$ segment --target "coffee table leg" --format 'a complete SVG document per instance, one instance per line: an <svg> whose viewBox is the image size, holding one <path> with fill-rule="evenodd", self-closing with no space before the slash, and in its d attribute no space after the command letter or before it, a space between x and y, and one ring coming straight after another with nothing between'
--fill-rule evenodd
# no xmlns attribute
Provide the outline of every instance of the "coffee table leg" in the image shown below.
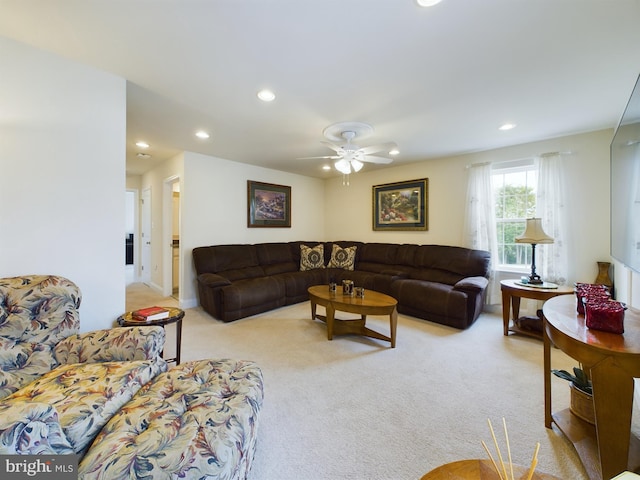
<svg viewBox="0 0 640 480"><path fill-rule="evenodd" d="M313 321L316 317L316 303L313 301L310 302L311 308L311 318Z"/></svg>
<svg viewBox="0 0 640 480"><path fill-rule="evenodd" d="M335 310L332 304L330 302L326 307L326 318L327 328L328 340L332 340L334 324Z"/></svg>
<svg viewBox="0 0 640 480"><path fill-rule="evenodd" d="M394 308L390 315L390 326L391 348L395 348L396 344L396 340L397 318L397 308Z"/></svg>

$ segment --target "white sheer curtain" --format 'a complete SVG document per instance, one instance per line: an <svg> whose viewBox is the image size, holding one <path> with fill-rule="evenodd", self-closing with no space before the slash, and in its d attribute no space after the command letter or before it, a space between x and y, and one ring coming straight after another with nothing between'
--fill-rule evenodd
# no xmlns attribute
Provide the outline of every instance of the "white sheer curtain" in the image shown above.
<svg viewBox="0 0 640 480"><path fill-rule="evenodd" d="M538 272L545 281L561 284L567 284L568 269L567 254L566 201L564 197L564 169L561 153L543 154L536 159L538 170L538 181L536 205L536 216L541 218L544 231L554 239L554 244L537 245L536 264L538 268Z"/></svg>
<svg viewBox="0 0 640 480"><path fill-rule="evenodd" d="M468 178L465 218L463 234L463 243L466 247L490 252L492 261L490 283L487 292L487 303L496 304L501 302L500 287L495 275L494 266L497 262L497 250L496 227L493 198L491 184L491 167L490 163L471 165L468 169L469 173Z"/></svg>

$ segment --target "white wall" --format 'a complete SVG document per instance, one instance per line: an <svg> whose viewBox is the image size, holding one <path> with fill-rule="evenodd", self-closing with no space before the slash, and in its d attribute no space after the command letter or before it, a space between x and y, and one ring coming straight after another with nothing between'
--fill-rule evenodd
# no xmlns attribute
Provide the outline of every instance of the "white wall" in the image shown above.
<svg viewBox="0 0 640 480"><path fill-rule="evenodd" d="M161 291L165 283L163 273L165 268L171 267L162 256L163 222L163 193L165 180L174 176L180 177L181 221L180 239L181 253L180 304L187 309L197 304L196 281L191 252L195 247L215 244L277 242L304 239L324 241L325 228L324 219L324 180L316 179L235 162L191 152L184 152L142 176L141 188L152 187L152 244L160 247L153 248L152 282L154 287ZM292 192L292 228L247 228L247 184L248 180L291 186Z"/></svg>
<svg viewBox="0 0 640 480"><path fill-rule="evenodd" d="M0 276L11 276L29 274L57 274L67 277L79 285L83 294L80 316L82 331L110 327L125 308L124 246L126 85L124 79L0 37L0 106L0 169L3 181L0 190Z"/></svg>
<svg viewBox="0 0 640 480"><path fill-rule="evenodd" d="M462 236L468 171L465 167L473 163L503 161L524 158L551 151L572 152L566 159L570 221L569 282L580 281L588 282L595 280L597 273L597 261L610 261L609 246L609 146L613 133L612 129L564 137L483 152L421 162L409 165L368 172L365 167L360 173L351 175L350 187L343 187L341 177L327 181L326 196L326 229L329 239L349 239L367 241L431 244L462 245ZM425 232L380 232L372 230L372 185L415 179L429 177L429 230Z"/></svg>

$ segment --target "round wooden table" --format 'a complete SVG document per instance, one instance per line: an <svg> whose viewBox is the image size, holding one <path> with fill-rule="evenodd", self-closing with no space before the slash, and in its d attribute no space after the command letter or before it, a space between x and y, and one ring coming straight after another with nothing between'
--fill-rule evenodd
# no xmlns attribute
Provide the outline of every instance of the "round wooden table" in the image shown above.
<svg viewBox="0 0 640 480"><path fill-rule="evenodd" d="M421 480L447 480L454 479L477 480L499 480L500 477L489 460L481 459L470 459L457 461L440 466L421 477ZM516 480L526 480L529 468L517 465L513 465L514 476ZM560 480L558 477L538 472L534 472L531 480ZM507 465L507 473L510 475L509 467Z"/></svg>
<svg viewBox="0 0 640 480"><path fill-rule="evenodd" d="M640 312L630 308L624 314L624 335L590 329L586 325L584 316L577 313L576 296L554 298L546 302L543 309L545 319L544 328L544 377L545 399L545 426L550 429L554 422L573 444L591 479L609 479L626 470L633 471L640 469L640 440L631 430L633 408L634 378L640 378ZM572 414L568 408L552 414L551 373L551 348L552 344L582 365L583 369L591 373L596 425L591 425Z"/></svg>
<svg viewBox="0 0 640 480"><path fill-rule="evenodd" d="M520 302L521 298L545 301L557 296L570 294L574 294L574 288L565 286L555 286L552 288L546 288L520 284L519 280L511 279L500 281L502 296L503 320L503 332L506 337L511 332L531 336L542 339L542 325L540 325L540 331L530 330L519 328L516 322L519 318ZM512 310L513 318L513 326L509 327L510 319L510 309Z"/></svg>
<svg viewBox="0 0 640 480"><path fill-rule="evenodd" d="M307 288L311 305L311 317L326 322L328 339L332 340L334 334L357 334L391 342L391 347L395 349L396 341L397 315L397 300L385 294L370 290L365 290L363 298L352 295L344 295L341 286L337 286L336 292L330 292L329 285L318 285ZM390 336L386 336L366 327L366 315L390 315ZM360 319L344 320L335 319L335 310L359 314ZM316 315L316 305L324 306L326 310L326 316Z"/></svg>
<svg viewBox="0 0 640 480"><path fill-rule="evenodd" d="M133 326L160 326L164 327L169 324L176 323L176 355L174 358L166 359L167 362L175 362L176 365L180 364L181 344L182 324L182 320L186 313L181 309L173 307L163 307L169 311L169 316L166 318L148 321L144 320L140 320L133 317L133 312L127 312L119 317L118 317L117 321L120 326L130 327Z"/></svg>

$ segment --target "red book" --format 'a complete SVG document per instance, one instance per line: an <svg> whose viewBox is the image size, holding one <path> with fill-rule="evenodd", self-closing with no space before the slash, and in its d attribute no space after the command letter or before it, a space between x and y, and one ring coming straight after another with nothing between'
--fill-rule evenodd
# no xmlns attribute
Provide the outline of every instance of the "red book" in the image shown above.
<svg viewBox="0 0 640 480"><path fill-rule="evenodd" d="M169 311L165 308L157 306L149 307L133 311L131 316L135 319L146 321L150 321L163 319L169 317Z"/></svg>

